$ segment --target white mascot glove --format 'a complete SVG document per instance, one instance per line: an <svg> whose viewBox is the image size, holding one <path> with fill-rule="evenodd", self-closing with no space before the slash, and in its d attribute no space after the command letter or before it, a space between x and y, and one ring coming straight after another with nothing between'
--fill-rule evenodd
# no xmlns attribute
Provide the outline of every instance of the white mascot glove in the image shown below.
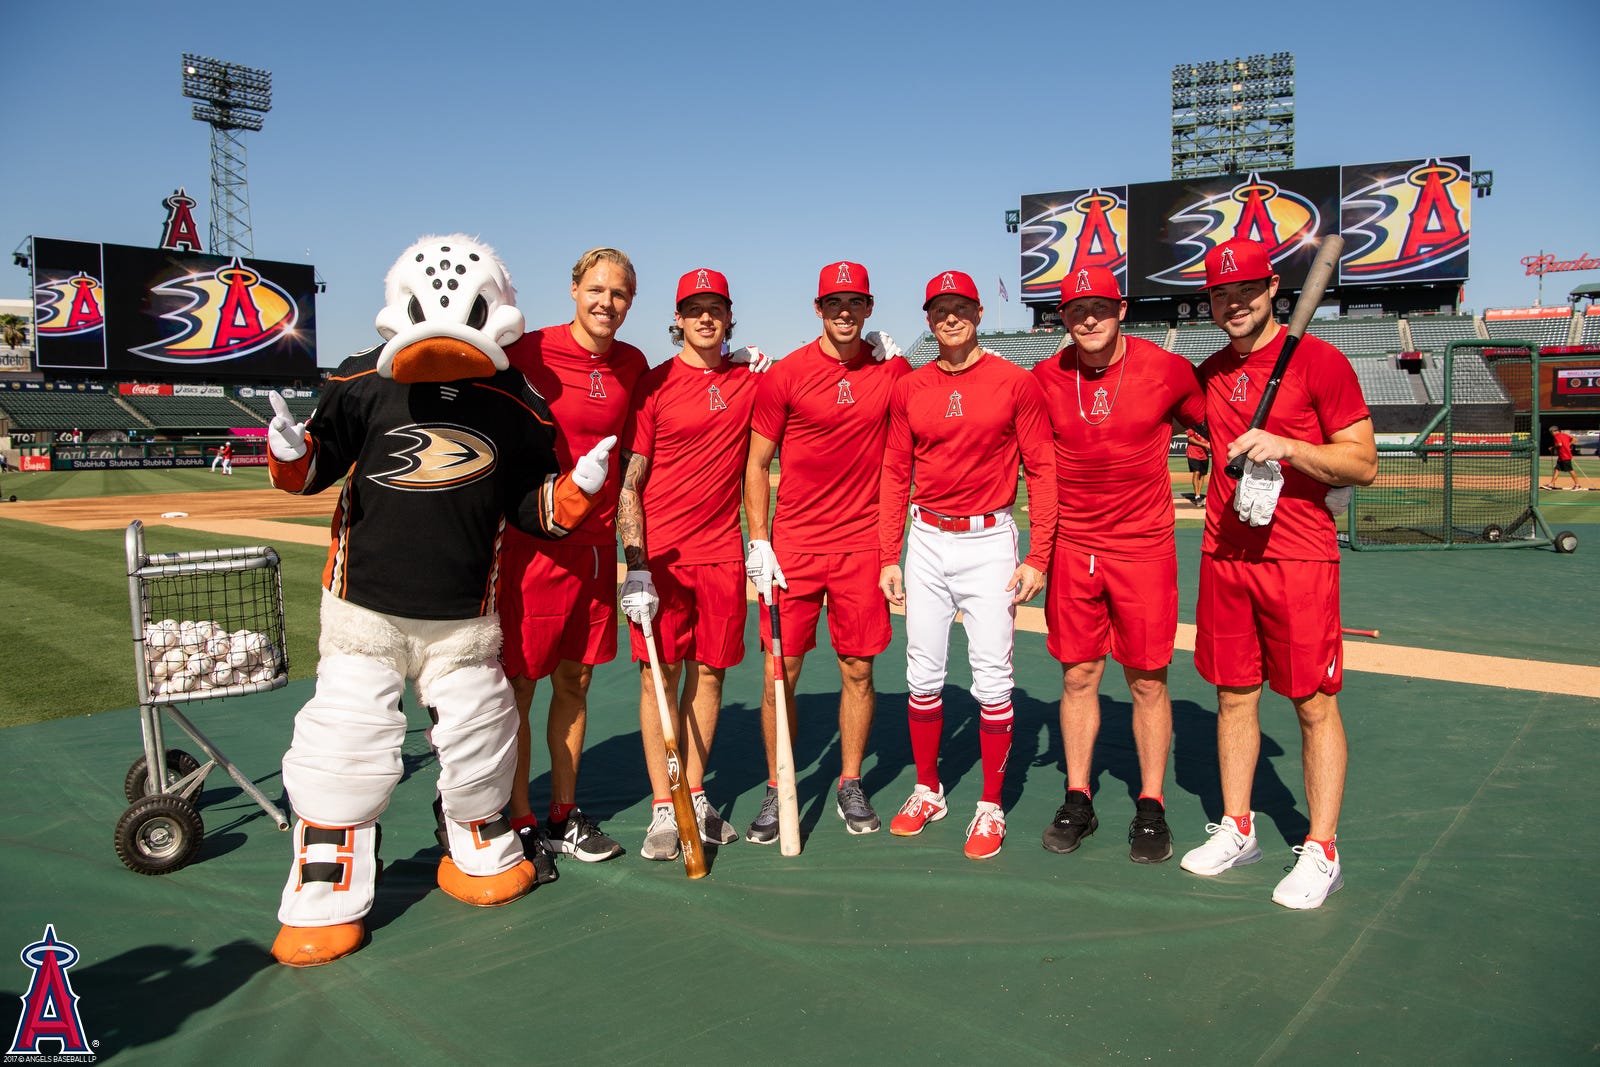
<svg viewBox="0 0 1600 1067"><path fill-rule="evenodd" d="M1354 486L1335 486L1329 488L1324 498L1325 505L1336 518L1347 511L1353 498Z"/></svg>
<svg viewBox="0 0 1600 1067"><path fill-rule="evenodd" d="M616 435L611 435L599 441L588 453L578 459L573 468L571 474L573 483L585 493L590 496L597 494L605 482L608 471L608 456L618 439Z"/></svg>
<svg viewBox="0 0 1600 1067"><path fill-rule="evenodd" d="M770 604L772 600L772 592L774 584L783 589L787 589L786 580L778 564L770 542L766 540L750 540L744 569L748 578L755 586L760 596Z"/></svg>
<svg viewBox="0 0 1600 1067"><path fill-rule="evenodd" d="M748 364L752 373L763 373L771 367L774 361L755 345L749 345L732 352L726 357L730 362L736 364Z"/></svg>
<svg viewBox="0 0 1600 1067"><path fill-rule="evenodd" d="M1283 483L1280 462L1272 459L1260 464L1246 458L1242 479L1237 484L1234 502L1234 509L1241 520L1255 527L1266 525L1271 520Z"/></svg>
<svg viewBox="0 0 1600 1067"><path fill-rule="evenodd" d="M872 331L863 335L863 340L871 346L873 359L878 362L883 362L889 359L903 355L902 351L888 334L878 331Z"/></svg>
<svg viewBox="0 0 1600 1067"><path fill-rule="evenodd" d="M656 615L660 601L651 574L647 569L627 570L621 589L620 605L623 612L629 620L642 626Z"/></svg>
<svg viewBox="0 0 1600 1067"><path fill-rule="evenodd" d="M268 443L273 456L281 461L292 462L304 456L307 452L305 423L295 421L282 395L274 390L269 392L269 400L275 413L268 426Z"/></svg>

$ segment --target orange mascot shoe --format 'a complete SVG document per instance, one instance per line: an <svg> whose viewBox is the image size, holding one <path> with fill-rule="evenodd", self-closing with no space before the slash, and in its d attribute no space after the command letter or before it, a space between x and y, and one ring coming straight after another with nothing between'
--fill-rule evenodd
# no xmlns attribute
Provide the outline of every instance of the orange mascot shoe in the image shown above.
<svg viewBox="0 0 1600 1067"><path fill-rule="evenodd" d="M278 962L291 967L311 967L326 964L355 952L361 945L365 931L361 920L320 927L305 927L283 926L272 946L272 954Z"/></svg>
<svg viewBox="0 0 1600 1067"><path fill-rule="evenodd" d="M443 891L462 902L479 907L493 907L507 904L529 893L536 886L536 876L533 864L526 859L507 870L496 875L476 876L463 873L449 855L441 859L438 871L438 884Z"/></svg>

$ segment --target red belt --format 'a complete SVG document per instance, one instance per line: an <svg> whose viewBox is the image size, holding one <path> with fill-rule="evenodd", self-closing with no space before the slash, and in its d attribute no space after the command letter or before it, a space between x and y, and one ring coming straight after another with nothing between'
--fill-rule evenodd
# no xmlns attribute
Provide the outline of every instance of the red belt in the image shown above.
<svg viewBox="0 0 1600 1067"><path fill-rule="evenodd" d="M965 517L954 517L938 514L920 506L914 506L915 517L920 521L935 528L951 532L964 532L992 528L998 524L1000 512L977 516Z"/></svg>

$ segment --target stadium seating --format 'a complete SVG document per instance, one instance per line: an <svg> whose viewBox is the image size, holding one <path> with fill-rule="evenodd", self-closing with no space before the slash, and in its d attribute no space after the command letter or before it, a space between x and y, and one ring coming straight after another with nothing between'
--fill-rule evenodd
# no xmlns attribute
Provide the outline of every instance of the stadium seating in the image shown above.
<svg viewBox="0 0 1600 1067"><path fill-rule="evenodd" d="M1173 332L1170 350L1182 356L1197 365L1219 349L1227 342L1227 337L1214 323L1179 324Z"/></svg>
<svg viewBox="0 0 1600 1067"><path fill-rule="evenodd" d="M1583 318L1582 329L1578 343L1584 345L1600 345L1600 313L1596 313L1596 309L1592 307Z"/></svg>
<svg viewBox="0 0 1600 1067"><path fill-rule="evenodd" d="M107 429L124 430L145 426L149 423L120 402L118 397L110 393L46 392L0 390L0 414L9 420L11 432L56 432L76 428L87 431Z"/></svg>
<svg viewBox="0 0 1600 1067"><path fill-rule="evenodd" d="M1171 327L1164 323L1152 323L1130 324L1125 323L1123 327L1123 333L1129 336L1140 338L1167 349Z"/></svg>
<svg viewBox="0 0 1600 1067"><path fill-rule="evenodd" d="M1455 355L1453 402L1457 404L1507 403L1509 399L1503 387L1476 350L1458 350ZM1443 375L1443 361L1441 357L1421 372L1430 399L1441 403L1444 398Z"/></svg>
<svg viewBox="0 0 1600 1067"><path fill-rule="evenodd" d="M1506 338L1529 341L1541 347L1567 345L1572 321L1569 316L1536 319L1485 320L1489 338Z"/></svg>
<svg viewBox="0 0 1600 1067"><path fill-rule="evenodd" d="M210 430L265 425L268 419L225 397L132 396L123 398L154 427L164 429Z"/></svg>
<svg viewBox="0 0 1600 1067"><path fill-rule="evenodd" d="M1379 354L1402 351L1403 346L1397 317L1380 317L1315 319L1309 324L1307 332L1329 343L1347 354Z"/></svg>
<svg viewBox="0 0 1600 1067"><path fill-rule="evenodd" d="M1417 398L1411 384L1408 372L1394 368L1385 356L1357 356L1350 361L1359 381L1364 397L1369 405L1384 404L1412 405L1417 403Z"/></svg>
<svg viewBox="0 0 1600 1067"><path fill-rule="evenodd" d="M269 397L262 391L251 397L236 397L237 402L269 423L274 414ZM309 418L318 403L318 398L309 398L293 397L286 400L287 406L296 420L303 421Z"/></svg>
<svg viewBox="0 0 1600 1067"><path fill-rule="evenodd" d="M1481 339L1474 318L1469 315L1430 315L1409 317L1407 323L1411 338L1411 349L1417 351L1443 351L1450 341Z"/></svg>
<svg viewBox="0 0 1600 1067"><path fill-rule="evenodd" d="M1024 368L1030 368L1061 349L1065 336L1062 331L1039 331L989 334L980 334L979 341L982 347ZM934 360L938 353L938 347L931 333L924 332L907 352L907 358L913 367L919 367Z"/></svg>

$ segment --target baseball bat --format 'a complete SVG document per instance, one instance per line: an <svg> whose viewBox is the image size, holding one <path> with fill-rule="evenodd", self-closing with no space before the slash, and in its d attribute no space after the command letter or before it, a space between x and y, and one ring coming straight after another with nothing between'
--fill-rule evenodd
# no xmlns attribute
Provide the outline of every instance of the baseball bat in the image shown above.
<svg viewBox="0 0 1600 1067"><path fill-rule="evenodd" d="M1372 638L1378 638L1380 635L1380 631L1376 629L1366 630L1368 629L1341 628L1342 634L1347 635L1360 636Z"/></svg>
<svg viewBox="0 0 1600 1067"><path fill-rule="evenodd" d="M1257 429L1263 426L1269 415L1290 359L1334 275L1344 245L1343 238L1335 233L1322 238L1320 247L1292 312L1283 346L1261 395L1249 428ZM1241 453L1228 461L1224 469L1229 477L1236 480L1243 475L1245 455Z"/></svg>
<svg viewBox="0 0 1600 1067"><path fill-rule="evenodd" d="M684 777L671 715L669 711L653 634L652 621L647 617L641 625L649 659L663 738L670 791L680 842L680 849L687 876L691 879L703 878L708 872L689 788Z"/></svg>
<svg viewBox="0 0 1600 1067"><path fill-rule="evenodd" d="M775 589L768 600L774 680L776 751L780 853L785 856L799 855L801 848L796 781L790 732L786 669L782 652L779 612Z"/></svg>

